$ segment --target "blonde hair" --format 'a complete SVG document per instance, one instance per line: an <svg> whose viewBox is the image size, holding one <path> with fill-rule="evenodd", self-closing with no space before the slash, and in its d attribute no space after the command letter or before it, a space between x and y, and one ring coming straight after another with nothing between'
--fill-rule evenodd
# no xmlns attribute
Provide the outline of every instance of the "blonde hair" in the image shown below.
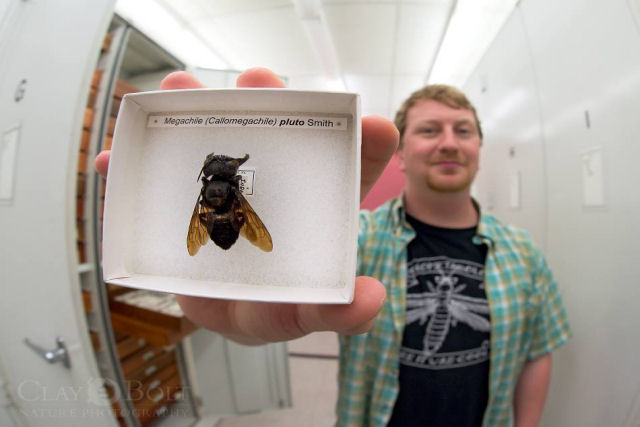
<svg viewBox="0 0 640 427"><path fill-rule="evenodd" d="M410 108L419 100L433 100L444 104L452 108L460 108L469 110L473 113L480 138L482 141L483 135L480 122L477 115L476 109L463 92L452 86L441 84L432 84L415 91L404 102L396 113L394 122L400 134L400 146L402 146L402 141L406 126L407 114Z"/></svg>

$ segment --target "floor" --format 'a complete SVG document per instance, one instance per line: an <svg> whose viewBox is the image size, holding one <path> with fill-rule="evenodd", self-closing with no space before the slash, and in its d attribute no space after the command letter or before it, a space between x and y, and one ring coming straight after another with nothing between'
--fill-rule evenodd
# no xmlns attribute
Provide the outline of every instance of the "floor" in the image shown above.
<svg viewBox="0 0 640 427"><path fill-rule="evenodd" d="M224 418L218 423L217 427L252 427L256 426L275 427L290 427L303 425L311 427L320 427L331 426L335 425L335 405L337 397L338 347L338 342L336 334L328 332L312 334L298 340L292 341L288 344L292 401L292 407L287 409L272 411L266 411L255 414Z"/></svg>

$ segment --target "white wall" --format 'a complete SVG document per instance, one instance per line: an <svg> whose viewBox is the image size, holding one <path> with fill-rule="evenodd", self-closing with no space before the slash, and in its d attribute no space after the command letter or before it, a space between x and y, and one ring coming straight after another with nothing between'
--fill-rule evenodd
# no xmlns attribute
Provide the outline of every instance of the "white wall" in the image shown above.
<svg viewBox="0 0 640 427"><path fill-rule="evenodd" d="M640 181L640 29L637 13L640 3L636 0L563 0L522 0L464 88L476 105L486 128L481 168L476 190L481 203L503 218L529 229L545 250L563 293L574 335L571 341L555 354L551 388L543 421L544 426L638 426L640 398L640 252L636 243L640 235L640 192L635 188ZM583 198L585 162L583 156L594 148L601 151L604 202L603 206L586 206ZM509 173L518 170L521 174L521 208L509 206ZM597 173L587 179L597 181ZM591 172L598 167L592 163Z"/></svg>

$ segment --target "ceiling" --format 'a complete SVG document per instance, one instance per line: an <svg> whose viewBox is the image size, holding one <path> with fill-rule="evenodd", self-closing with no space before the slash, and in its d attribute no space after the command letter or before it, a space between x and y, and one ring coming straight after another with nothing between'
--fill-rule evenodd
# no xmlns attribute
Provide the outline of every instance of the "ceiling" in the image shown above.
<svg viewBox="0 0 640 427"><path fill-rule="evenodd" d="M241 70L254 66L265 66L286 77L289 87L300 89L332 90L358 92L362 97L363 114L376 114L391 118L402 101L414 90L429 82L439 82L462 86L514 7L517 0L169 0L118 0L115 11L173 54L191 66L230 70Z"/></svg>

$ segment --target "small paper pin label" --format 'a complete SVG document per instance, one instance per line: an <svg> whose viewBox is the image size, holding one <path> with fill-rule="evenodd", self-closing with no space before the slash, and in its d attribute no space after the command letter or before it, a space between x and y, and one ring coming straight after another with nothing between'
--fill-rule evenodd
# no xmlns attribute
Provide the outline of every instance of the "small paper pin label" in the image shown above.
<svg viewBox="0 0 640 427"><path fill-rule="evenodd" d="M245 196L252 195L254 194L254 186L255 172L255 168L241 168L237 171L241 178L239 185L241 193Z"/></svg>

